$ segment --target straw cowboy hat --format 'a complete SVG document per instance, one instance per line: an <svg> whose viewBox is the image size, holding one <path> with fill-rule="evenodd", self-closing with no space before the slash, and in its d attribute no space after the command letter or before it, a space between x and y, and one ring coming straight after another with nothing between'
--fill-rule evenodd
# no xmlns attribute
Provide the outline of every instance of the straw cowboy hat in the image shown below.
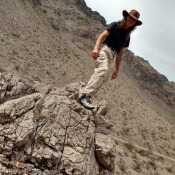
<svg viewBox="0 0 175 175"><path fill-rule="evenodd" d="M134 10L132 10L129 12L126 11L128 10L123 10L123 16L125 19L128 15L129 16L137 21L137 25L142 25L142 21L139 20L140 14L138 11L133 9Z"/></svg>

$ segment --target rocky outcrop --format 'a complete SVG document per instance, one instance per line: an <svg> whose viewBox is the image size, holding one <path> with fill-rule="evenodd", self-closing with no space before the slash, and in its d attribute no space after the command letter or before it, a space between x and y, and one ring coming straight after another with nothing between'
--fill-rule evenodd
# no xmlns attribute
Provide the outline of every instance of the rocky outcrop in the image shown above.
<svg viewBox="0 0 175 175"><path fill-rule="evenodd" d="M62 88L50 87L39 93L38 86L32 88L35 89L35 93L27 94L24 96L15 96L15 93L13 99L7 100L0 106L0 173L25 174L64 174L71 175L75 174L88 175L94 175L114 172L115 148L115 143L110 138L109 125L102 116L105 106L101 106L97 111L92 112L82 107L77 101L78 93L80 85L79 83L75 83ZM20 86L16 88L19 94L23 94L23 90ZM100 132L99 127L107 132ZM13 88L9 91L13 96ZM13 81L13 75L9 81ZM8 84L5 81L4 86Z"/></svg>
<svg viewBox="0 0 175 175"><path fill-rule="evenodd" d="M87 17L90 17L98 21L102 21L100 22L104 25L106 25L106 21L104 17L100 15L97 11L93 11L92 9L87 6L84 0L76 0L77 7L78 5L81 9L82 10L89 16Z"/></svg>
<svg viewBox="0 0 175 175"><path fill-rule="evenodd" d="M1 96L4 100L0 107L0 174L22 175L26 174L37 175L35 174L44 175L101 175L124 174L128 175L141 174L145 175L149 172L153 174L165 175L170 175L175 173L175 160L170 157L153 151L113 136L112 124L108 120L108 108L104 101L100 102L97 109L93 111L88 110L81 106L77 101L79 90L82 83L73 83L61 88L50 86L46 86L38 84L32 85L26 81L25 86L26 91L20 86L14 86L18 95L17 97L12 88L7 90L11 98L7 96ZM16 84L20 82L24 82L24 80L19 79L14 75L9 76L8 82L3 82L4 86L15 80ZM4 72L3 77L7 76Z"/></svg>
<svg viewBox="0 0 175 175"><path fill-rule="evenodd" d="M17 98L25 96L23 95L28 95L34 93L35 91L35 89L27 82L16 76L16 78L13 74L9 73L0 73L0 104L8 100L14 99Z"/></svg>

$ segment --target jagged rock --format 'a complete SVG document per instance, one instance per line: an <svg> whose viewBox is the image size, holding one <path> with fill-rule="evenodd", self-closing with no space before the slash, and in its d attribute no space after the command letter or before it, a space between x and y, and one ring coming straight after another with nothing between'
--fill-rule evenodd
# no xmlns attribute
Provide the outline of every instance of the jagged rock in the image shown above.
<svg viewBox="0 0 175 175"><path fill-rule="evenodd" d="M105 101L101 101L99 104L99 109L97 114L99 114L105 116L108 110L107 106L107 102Z"/></svg>
<svg viewBox="0 0 175 175"><path fill-rule="evenodd" d="M115 166L115 143L110 136L111 135L106 135L98 133L97 132L95 139L95 151L97 159L100 164L104 170L109 170L113 171Z"/></svg>
<svg viewBox="0 0 175 175"><path fill-rule="evenodd" d="M35 92L38 92L26 81L21 79L15 75L10 73L0 72L0 104L8 100L13 99L24 96L25 95L31 94Z"/></svg>
<svg viewBox="0 0 175 175"><path fill-rule="evenodd" d="M105 156L107 161L105 169L111 172L112 168L109 164L109 159L112 157L108 157L111 153L109 150L100 154L104 154L99 156L99 152L95 148L95 139L97 142L96 145L101 147L99 139L95 134L98 123L95 124L95 119L94 121L95 114L81 106L77 101L80 87L80 83L74 83L62 88L51 87L43 88L39 88L39 85L35 86L35 89L41 90L42 93L35 93L5 102L0 107L0 141L0 153L4 156L0 163L1 172L5 172L12 171L15 175L15 172L24 173L24 172L33 174L38 173L40 174L43 171L49 171L45 174L52 174L56 173L61 175L65 173L68 175L76 174L87 175L93 175L100 174L101 165L96 159L95 155L97 151L98 157L102 156L102 163ZM104 110L99 108L98 116L100 117L100 111ZM102 138L103 134L100 135Z"/></svg>
<svg viewBox="0 0 175 175"><path fill-rule="evenodd" d="M30 95L29 95L16 99L11 100L6 102L0 106L0 124L10 123L12 122L19 117L23 115L29 111L34 107L36 101L40 98L40 94L38 93Z"/></svg>

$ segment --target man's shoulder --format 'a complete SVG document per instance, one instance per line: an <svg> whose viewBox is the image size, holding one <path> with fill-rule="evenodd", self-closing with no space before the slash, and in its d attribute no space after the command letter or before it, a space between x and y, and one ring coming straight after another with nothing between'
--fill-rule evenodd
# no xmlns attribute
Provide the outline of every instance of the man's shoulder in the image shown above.
<svg viewBox="0 0 175 175"><path fill-rule="evenodd" d="M113 25L115 29L121 28L120 27L120 21L114 21L110 24Z"/></svg>
<svg viewBox="0 0 175 175"><path fill-rule="evenodd" d="M118 26L119 22L118 21L114 21L108 24L109 25L114 26Z"/></svg>
<svg viewBox="0 0 175 175"><path fill-rule="evenodd" d="M109 31L113 31L117 29L118 27L118 22L116 21L114 21L110 23L107 25L107 30Z"/></svg>

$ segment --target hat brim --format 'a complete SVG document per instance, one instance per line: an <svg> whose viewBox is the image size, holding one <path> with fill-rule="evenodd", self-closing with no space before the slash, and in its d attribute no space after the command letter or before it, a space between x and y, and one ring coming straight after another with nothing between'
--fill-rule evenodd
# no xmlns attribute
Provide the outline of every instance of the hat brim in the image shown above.
<svg viewBox="0 0 175 175"><path fill-rule="evenodd" d="M139 20L135 17L131 15L125 10L123 10L123 17L126 18L129 16L136 20L138 22L136 23L139 27L139 25L142 25L142 21Z"/></svg>

